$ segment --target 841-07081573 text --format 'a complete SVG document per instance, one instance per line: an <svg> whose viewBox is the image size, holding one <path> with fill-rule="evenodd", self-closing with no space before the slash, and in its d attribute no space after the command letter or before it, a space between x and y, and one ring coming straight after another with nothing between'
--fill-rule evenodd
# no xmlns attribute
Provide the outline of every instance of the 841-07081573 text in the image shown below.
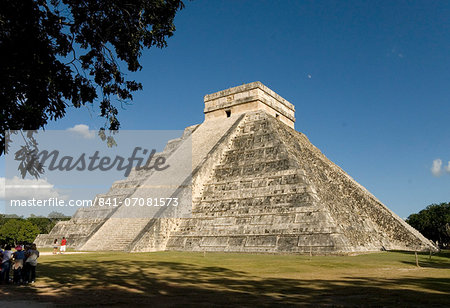
<svg viewBox="0 0 450 308"><path fill-rule="evenodd" d="M119 198L96 198L96 204L99 206L122 206L120 205L129 206L152 206L156 207L173 206L175 207L178 206L178 198L156 198L158 197L150 198L152 197L145 198L132 197L123 199Z"/></svg>

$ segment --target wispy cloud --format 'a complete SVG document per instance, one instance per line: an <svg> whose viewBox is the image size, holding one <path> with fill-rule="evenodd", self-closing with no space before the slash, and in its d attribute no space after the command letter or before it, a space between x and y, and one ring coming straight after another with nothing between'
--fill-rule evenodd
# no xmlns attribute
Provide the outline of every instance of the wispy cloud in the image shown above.
<svg viewBox="0 0 450 308"><path fill-rule="evenodd" d="M7 179L3 177L0 178L0 199L5 200L6 198L11 199L41 199L56 198L65 199L69 196L64 195L52 184L47 181L47 179L22 179L16 176L10 179Z"/></svg>
<svg viewBox="0 0 450 308"><path fill-rule="evenodd" d="M393 57L404 58L404 54L402 52L398 51L398 49L394 47L395 48L392 48L390 52L387 53L387 57Z"/></svg>
<svg viewBox="0 0 450 308"><path fill-rule="evenodd" d="M434 176L439 177L441 174L442 176L442 160L440 159L435 159L432 164L431 171L431 172Z"/></svg>
<svg viewBox="0 0 450 308"><path fill-rule="evenodd" d="M450 162L449 160L447 166L444 167L445 171L448 173L450 173Z"/></svg>
<svg viewBox="0 0 450 308"><path fill-rule="evenodd" d="M73 127L68 129L68 131L74 132L80 135L84 138L88 139L92 139L96 136L95 135L94 131L90 130L89 131L89 126L84 124L78 124Z"/></svg>

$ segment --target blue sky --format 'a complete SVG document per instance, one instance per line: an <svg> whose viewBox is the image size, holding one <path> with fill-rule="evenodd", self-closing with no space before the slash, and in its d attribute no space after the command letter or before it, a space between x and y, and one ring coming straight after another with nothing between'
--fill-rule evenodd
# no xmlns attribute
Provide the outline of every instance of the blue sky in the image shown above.
<svg viewBox="0 0 450 308"><path fill-rule="evenodd" d="M207 1L197 0L187 3L175 20L177 30L165 49L145 51L142 58L143 70L128 76L143 82L144 90L135 95L134 103L120 112L121 128L126 129L180 129L203 121L203 95L253 81L260 81L296 106L296 130L306 134L313 144L401 217L406 217L430 204L450 201L450 173L444 170L450 159L450 1ZM77 124L85 124L94 129L102 126L97 109L84 108L79 110L70 110L65 119L47 126L48 129L66 129ZM435 159L442 159L441 176L432 175L431 168Z"/></svg>

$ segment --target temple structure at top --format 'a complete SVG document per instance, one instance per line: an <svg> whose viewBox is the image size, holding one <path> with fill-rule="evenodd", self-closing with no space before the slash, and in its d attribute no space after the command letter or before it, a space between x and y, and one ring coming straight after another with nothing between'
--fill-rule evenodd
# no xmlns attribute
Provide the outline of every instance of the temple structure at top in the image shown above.
<svg viewBox="0 0 450 308"><path fill-rule="evenodd" d="M205 107L205 121L231 117L230 116L258 110L262 110L276 118L290 127L294 129L295 119L295 106L258 81L257 81L207 95L204 97Z"/></svg>

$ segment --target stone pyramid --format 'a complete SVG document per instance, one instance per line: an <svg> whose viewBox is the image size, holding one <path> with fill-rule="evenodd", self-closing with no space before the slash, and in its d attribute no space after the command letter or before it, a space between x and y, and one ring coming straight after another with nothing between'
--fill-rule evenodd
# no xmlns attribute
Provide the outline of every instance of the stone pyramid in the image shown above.
<svg viewBox="0 0 450 308"><path fill-rule="evenodd" d="M50 246L54 238L66 237L72 246L84 250L156 251L161 250L247 252L290 253L345 253L387 250L436 250L434 245L390 210L340 168L325 157L302 133L294 131L295 110L293 105L259 82L254 82L205 96L205 121L201 124L186 128L182 138L170 141L163 152L158 154L166 157L176 163L177 154L186 142L192 142L192 184L182 189L167 190L167 196L186 193L192 200L192 215L188 218L158 218L141 215L134 217L125 217L126 207L102 208L94 204L91 208L79 209L70 221L58 223L49 235L39 235L36 241L40 246ZM146 191L143 187L151 181L157 182L159 175L148 171L134 171L127 179L115 182L106 196L124 199L131 196L145 196Z"/></svg>

